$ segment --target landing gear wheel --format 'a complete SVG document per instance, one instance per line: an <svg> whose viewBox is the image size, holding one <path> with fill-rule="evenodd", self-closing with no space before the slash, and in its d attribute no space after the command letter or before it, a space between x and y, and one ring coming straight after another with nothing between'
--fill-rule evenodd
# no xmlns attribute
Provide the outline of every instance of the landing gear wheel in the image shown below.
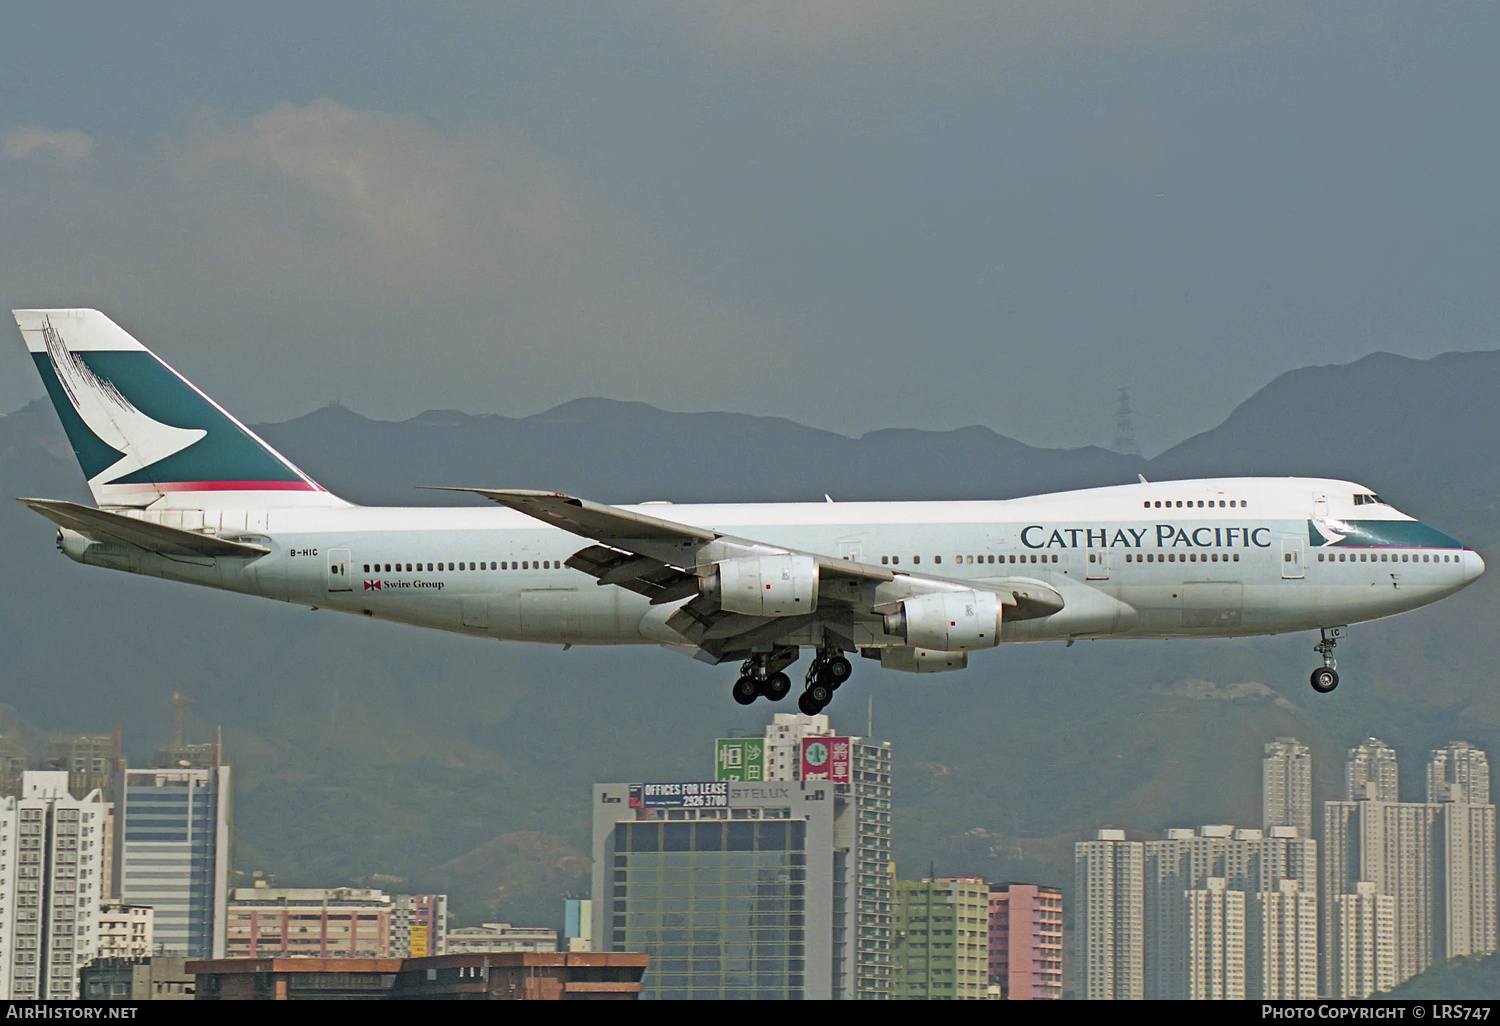
<svg viewBox="0 0 1500 1026"><path fill-rule="evenodd" d="M803 693L798 702L799 708L806 715L816 715L824 710L831 701L833 692L832 688L820 682L814 682Z"/></svg>
<svg viewBox="0 0 1500 1026"><path fill-rule="evenodd" d="M769 700L774 702L782 700L789 694L792 685L789 676L781 671L768 676L761 687L760 692Z"/></svg>
<svg viewBox="0 0 1500 1026"><path fill-rule="evenodd" d="M761 692L759 683L753 676L745 675L738 678L732 688L732 695L736 702L742 705L750 705L759 697Z"/></svg>
<svg viewBox="0 0 1500 1026"><path fill-rule="evenodd" d="M1329 667L1320 667L1313 671L1310 678L1311 687L1318 693L1330 693L1338 686L1339 678L1337 671Z"/></svg>
<svg viewBox="0 0 1500 1026"><path fill-rule="evenodd" d="M852 676L852 666L849 660L841 655L836 655L829 658L824 665L824 681L831 688L835 690Z"/></svg>

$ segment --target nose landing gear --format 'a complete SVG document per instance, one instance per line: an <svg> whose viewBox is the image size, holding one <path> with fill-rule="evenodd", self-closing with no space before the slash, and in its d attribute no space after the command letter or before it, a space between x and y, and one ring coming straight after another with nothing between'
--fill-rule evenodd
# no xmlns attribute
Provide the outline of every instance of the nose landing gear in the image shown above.
<svg viewBox="0 0 1500 1026"><path fill-rule="evenodd" d="M1333 653L1338 640L1344 636L1346 627L1339 627L1321 628L1321 641L1314 647L1314 651L1322 657L1324 665L1314 670L1310 678L1311 687L1318 693L1330 693L1338 686L1339 678Z"/></svg>

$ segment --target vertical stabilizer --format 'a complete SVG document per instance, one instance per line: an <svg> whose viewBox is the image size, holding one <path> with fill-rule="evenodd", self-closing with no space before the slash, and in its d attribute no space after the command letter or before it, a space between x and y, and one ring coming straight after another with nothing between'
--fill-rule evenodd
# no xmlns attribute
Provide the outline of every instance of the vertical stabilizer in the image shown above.
<svg viewBox="0 0 1500 1026"><path fill-rule="evenodd" d="M344 505L103 314L94 310L17 310L12 312L95 498L101 507L259 508L273 506Z"/></svg>

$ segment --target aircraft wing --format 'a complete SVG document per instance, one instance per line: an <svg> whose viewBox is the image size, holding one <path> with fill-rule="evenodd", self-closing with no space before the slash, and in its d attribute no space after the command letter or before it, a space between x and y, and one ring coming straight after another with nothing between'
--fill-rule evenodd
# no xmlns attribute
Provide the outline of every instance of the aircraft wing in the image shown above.
<svg viewBox="0 0 1500 1026"><path fill-rule="evenodd" d="M59 526L79 533L100 542L123 544L168 556L199 556L203 557L240 556L252 558L267 554L270 550L261 546L231 541L214 536L148 522L67 501L23 498L18 500Z"/></svg>
<svg viewBox="0 0 1500 1026"><path fill-rule="evenodd" d="M859 638L880 633L881 613L895 608L901 599L932 592L972 591L976 584L852 561L817 553L797 552L816 561L820 577L816 612L777 616L754 616L726 610L700 591L700 570L718 561L791 551L778 547L562 494L536 491L462 488L566 531L599 542L574 554L564 564L594 577L599 584L623 587L660 604L688 599L666 623L700 649L700 656L716 662L747 655L754 648L784 643L791 636L816 624L854 649ZM1063 598L1054 589L1027 577L978 585L995 591L1010 620L1050 615L1063 607Z"/></svg>

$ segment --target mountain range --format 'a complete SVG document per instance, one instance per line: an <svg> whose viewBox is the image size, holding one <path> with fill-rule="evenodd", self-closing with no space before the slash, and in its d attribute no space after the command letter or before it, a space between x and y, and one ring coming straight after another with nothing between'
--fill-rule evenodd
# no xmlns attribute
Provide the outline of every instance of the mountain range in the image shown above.
<svg viewBox="0 0 1500 1026"><path fill-rule="evenodd" d="M173 690L189 694L188 740L205 740L220 725L235 773L235 870L242 881L258 871L287 884L448 890L457 920L557 924L561 897L586 891L590 787L594 781L697 779L710 775L713 738L761 730L773 709L732 703L730 673L654 648L570 651L449 636L77 566L54 551L52 526L15 503L0 504L0 556L8 595L0 605L0 728L38 743L45 735L122 730L134 764L171 735ZM1009 646L974 657L966 673L917 677L884 672L863 659L829 711L836 729L893 741L898 874L977 875L1072 886L1072 842L1107 824L1144 833L1211 822L1258 826L1261 745L1290 734L1313 747L1317 799L1340 797L1343 752L1370 734L1392 743L1406 768L1402 792L1418 797L1427 750L1460 738L1500 752L1494 571L1458 597L1391 620L1352 627L1339 652L1342 687L1323 697L1307 688L1314 635L1235 640ZM585 398L526 419L435 411L399 423L376 421L337 405L254 429L329 489L357 503L427 505L467 501L421 485L554 488L609 502L1002 498L1042 491L1205 475L1320 475L1352 479L1491 557L1500 533L1500 470L1491 452L1500 428L1500 351L1417 361L1379 353L1345 366L1310 367L1281 374L1212 429L1149 460L1096 449L1039 449L975 426L945 433L890 429L851 438L778 419L719 413L671 413L634 403ZM0 419L0 489L10 495L89 500L53 410L40 400Z"/></svg>

